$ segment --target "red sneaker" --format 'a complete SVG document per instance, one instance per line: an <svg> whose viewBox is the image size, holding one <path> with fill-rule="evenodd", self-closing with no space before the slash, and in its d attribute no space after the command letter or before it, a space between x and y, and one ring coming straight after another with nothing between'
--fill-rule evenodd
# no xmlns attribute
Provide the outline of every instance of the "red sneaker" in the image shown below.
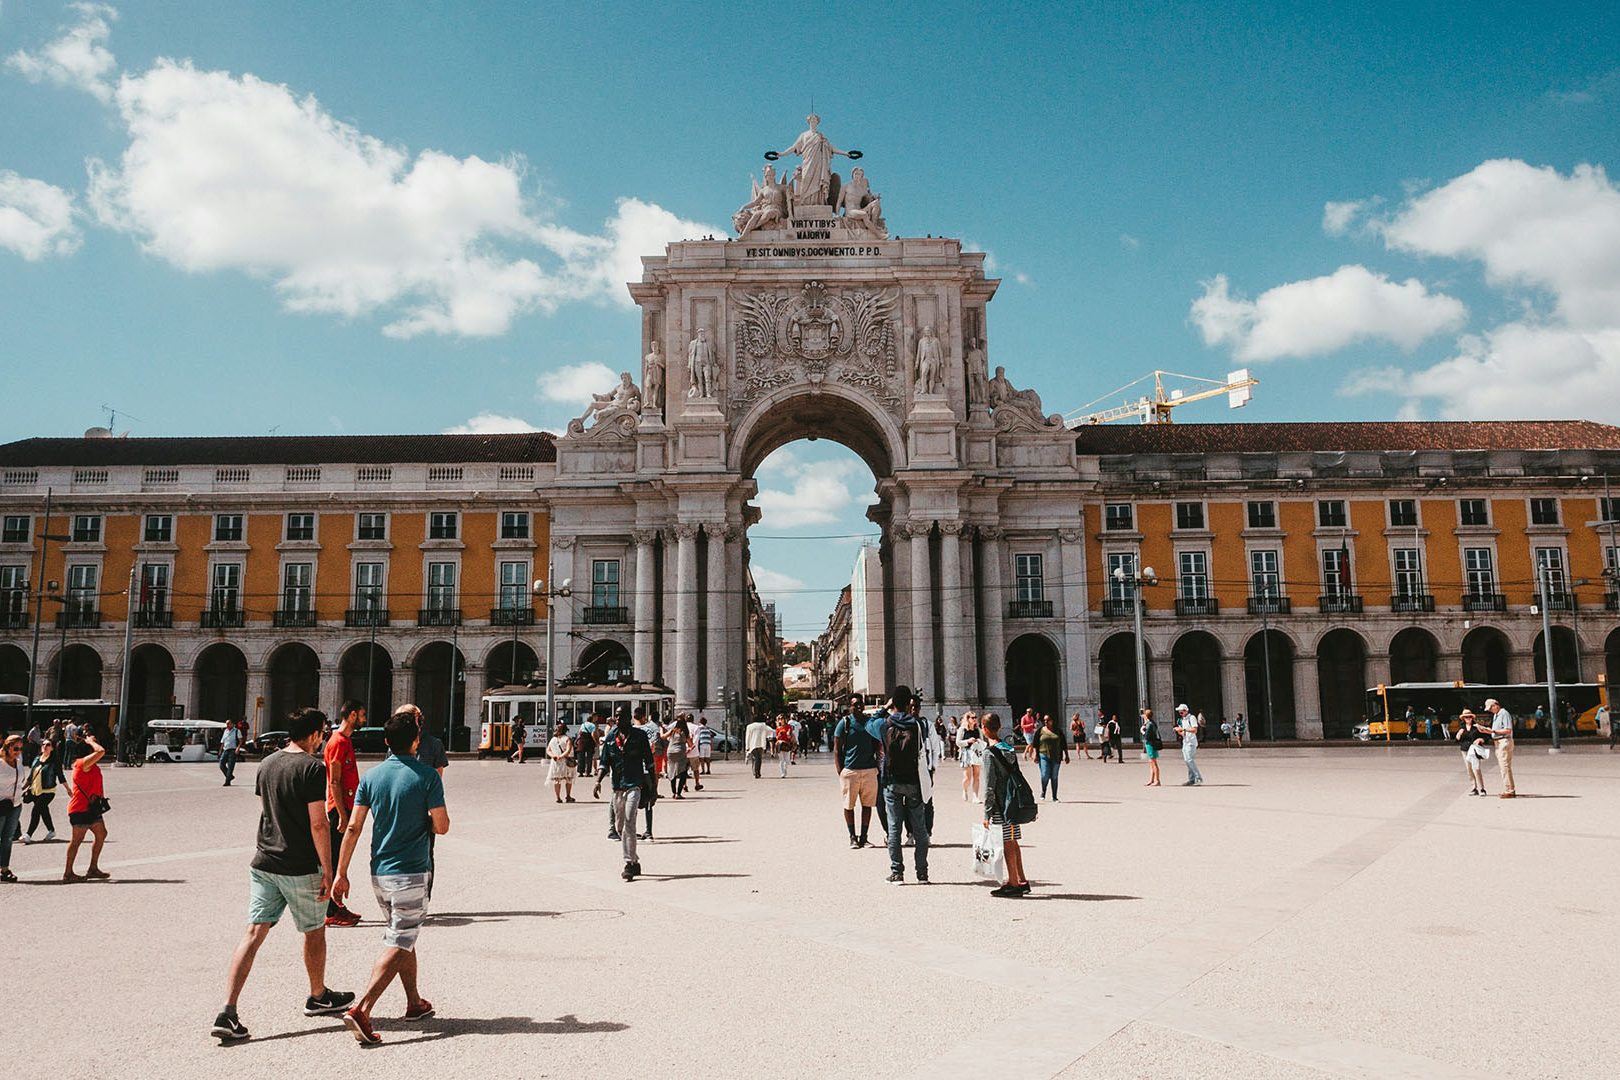
<svg viewBox="0 0 1620 1080"><path fill-rule="evenodd" d="M434 1007L429 1000L422 998L413 1006L408 1006L407 1010L403 1017L404 1020L413 1022L424 1020L434 1015Z"/></svg>
<svg viewBox="0 0 1620 1080"><path fill-rule="evenodd" d="M345 909L338 914L327 916L325 922L326 927L341 927L345 928L357 926L361 921L360 916Z"/></svg>
<svg viewBox="0 0 1620 1080"><path fill-rule="evenodd" d="M378 1044L383 1040L372 1028L369 1017L360 1011L359 1007L355 1006L347 1010L343 1015L343 1022L354 1035L358 1042L364 1045L373 1045Z"/></svg>

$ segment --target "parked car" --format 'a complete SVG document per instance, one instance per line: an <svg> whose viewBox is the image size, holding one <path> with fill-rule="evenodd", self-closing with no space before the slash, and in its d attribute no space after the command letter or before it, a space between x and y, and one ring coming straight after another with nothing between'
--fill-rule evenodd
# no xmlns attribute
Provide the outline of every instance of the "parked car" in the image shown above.
<svg viewBox="0 0 1620 1080"><path fill-rule="evenodd" d="M360 753L377 753L386 754L388 750L385 734L385 730L381 725L357 728L353 734L352 739L355 752Z"/></svg>
<svg viewBox="0 0 1620 1080"><path fill-rule="evenodd" d="M255 738L244 741L241 746L239 752L242 757L260 759L285 747L289 740L289 733L285 731L266 731L258 734Z"/></svg>
<svg viewBox="0 0 1620 1080"><path fill-rule="evenodd" d="M157 720L147 724L147 746L144 754L147 761L157 763L180 762L213 762L219 760L219 745L225 726L223 722L200 720Z"/></svg>

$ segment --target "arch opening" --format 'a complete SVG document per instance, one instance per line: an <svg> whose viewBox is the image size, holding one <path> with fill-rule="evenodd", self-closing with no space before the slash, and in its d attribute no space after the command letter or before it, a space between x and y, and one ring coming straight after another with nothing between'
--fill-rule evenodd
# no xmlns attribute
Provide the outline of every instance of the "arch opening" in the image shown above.
<svg viewBox="0 0 1620 1080"><path fill-rule="evenodd" d="M422 712L425 726L442 740L449 750L464 750L468 744L466 721L466 664L464 655L449 642L440 640L425 645L416 653L412 662L414 703Z"/></svg>
<svg viewBox="0 0 1620 1080"><path fill-rule="evenodd" d="M72 643L62 650L57 659L55 684L57 697L67 699L98 699L102 697L103 665L100 654L91 646L80 643Z"/></svg>
<svg viewBox="0 0 1620 1080"><path fill-rule="evenodd" d="M1294 649L1291 640L1279 630L1268 630L1254 634L1245 646L1246 703L1248 710L1247 729L1255 738L1293 739L1296 731L1296 716L1294 682Z"/></svg>
<svg viewBox="0 0 1620 1080"><path fill-rule="evenodd" d="M164 646L148 643L133 649L130 660L130 730L138 735L151 720L170 716L173 708L175 663L171 654Z"/></svg>
<svg viewBox="0 0 1620 1080"><path fill-rule="evenodd" d="M319 706L320 661L311 647L300 642L291 642L278 647L270 658L268 667L269 685L268 714L262 718L261 726L271 730L283 730L291 713L302 708Z"/></svg>
<svg viewBox="0 0 1620 1080"><path fill-rule="evenodd" d="M1552 629L1553 665L1555 680L1562 683L1575 683L1583 681L1581 665L1575 635L1569 627L1554 625ZM1533 647L1534 681L1545 682L1547 678L1545 637L1544 633L1537 633Z"/></svg>
<svg viewBox="0 0 1620 1080"><path fill-rule="evenodd" d="M1122 632L1110 636L1103 644L1099 653L1098 678L1100 708L1105 716L1119 719L1122 731L1128 735L1136 730L1135 722L1137 714L1137 678L1134 633ZM1151 706L1151 647L1145 653L1149 675L1148 692L1143 703ZM1155 709L1155 719L1160 718L1160 710ZM1089 724L1093 718L1086 718Z"/></svg>
<svg viewBox="0 0 1620 1080"><path fill-rule="evenodd" d="M18 646L6 643L0 645L0 693L26 695L28 690L29 672L28 654Z"/></svg>
<svg viewBox="0 0 1620 1080"><path fill-rule="evenodd" d="M1172 696L1174 704L1187 703L1194 714L1202 713L1217 731L1226 716L1221 674L1222 657L1219 641L1207 631L1190 631L1177 639L1172 648ZM1155 719L1167 719L1156 712Z"/></svg>
<svg viewBox="0 0 1620 1080"><path fill-rule="evenodd" d="M1059 721L1059 731L1066 730L1061 713L1061 662L1058 651L1051 641L1042 634L1024 634L1013 640L1008 647L1006 658L1007 691L1010 717L1019 718L1026 709L1033 709L1038 716L1052 715Z"/></svg>
<svg viewBox="0 0 1620 1080"><path fill-rule="evenodd" d="M204 649L195 663L195 716L200 719L219 721L246 719L247 669L245 657L236 646L218 641Z"/></svg>
<svg viewBox="0 0 1620 1080"><path fill-rule="evenodd" d="M1511 650L1508 640L1503 632L1493 627L1476 627L1465 636L1462 643L1462 677L1465 682L1498 685L1509 683L1509 661Z"/></svg>
<svg viewBox="0 0 1620 1080"><path fill-rule="evenodd" d="M1317 646L1319 701L1324 738L1335 739L1348 738L1365 712L1366 669L1367 655L1366 643L1357 632L1339 627L1325 635Z"/></svg>
<svg viewBox="0 0 1620 1080"><path fill-rule="evenodd" d="M354 645L345 651L340 660L341 697L345 700L355 700L366 706L368 724L379 724L393 711L393 684L394 664L390 653L385 647L368 642Z"/></svg>
<svg viewBox="0 0 1620 1080"><path fill-rule="evenodd" d="M595 683L610 683L630 680L632 667L630 653L621 642L609 639L588 643L581 652L576 674L587 681Z"/></svg>
<svg viewBox="0 0 1620 1080"><path fill-rule="evenodd" d="M1390 683L1429 682L1439 681L1438 644L1434 636L1426 630L1416 627L1408 627L1395 635L1390 644Z"/></svg>

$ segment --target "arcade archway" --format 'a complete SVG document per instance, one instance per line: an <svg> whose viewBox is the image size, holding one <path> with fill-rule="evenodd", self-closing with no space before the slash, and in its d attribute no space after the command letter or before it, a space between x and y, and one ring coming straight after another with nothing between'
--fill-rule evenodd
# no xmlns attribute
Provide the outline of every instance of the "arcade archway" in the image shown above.
<svg viewBox="0 0 1620 1080"><path fill-rule="evenodd" d="M541 663L534 649L525 642L503 641L491 648L484 661L485 688L490 689L507 684L531 682L538 679L541 672Z"/></svg>
<svg viewBox="0 0 1620 1080"><path fill-rule="evenodd" d="M1583 680L1575 635L1569 627L1554 625L1552 631L1554 673L1556 681L1563 683L1575 683ZM1533 643L1534 681L1545 682L1547 677L1545 635L1538 632Z"/></svg>
<svg viewBox="0 0 1620 1080"><path fill-rule="evenodd" d="M0 645L0 693L26 695L28 691L29 673L28 655L19 647L8 643Z"/></svg>
<svg viewBox="0 0 1620 1080"><path fill-rule="evenodd" d="M414 675L414 702L422 712L426 726L444 742L448 749L457 749L466 745L454 732L464 726L466 714L466 661L462 653L449 642L441 640L429 643L418 650L411 663Z"/></svg>
<svg viewBox="0 0 1620 1080"><path fill-rule="evenodd" d="M173 704L175 664L172 655L163 646L148 643L137 647L132 651L129 689L130 697L131 719L137 730L151 720L168 714Z"/></svg>
<svg viewBox="0 0 1620 1080"><path fill-rule="evenodd" d="M1367 651L1365 641L1353 630L1338 628L1325 635L1317 645L1317 657L1320 711L1324 738L1335 739L1348 738L1365 713L1366 669Z"/></svg>
<svg viewBox="0 0 1620 1080"><path fill-rule="evenodd" d="M1011 717L1019 717L1029 708L1039 716L1052 715L1059 721L1059 731L1066 731L1066 720L1061 714L1061 661L1056 647L1043 634L1023 634L1012 641L1007 650L1006 665L1008 712Z"/></svg>
<svg viewBox="0 0 1620 1080"><path fill-rule="evenodd" d="M1244 651L1247 707L1246 729L1255 739L1290 739L1295 737L1296 723L1294 680L1294 648L1289 638L1278 630L1257 632L1249 640Z"/></svg>
<svg viewBox="0 0 1620 1080"><path fill-rule="evenodd" d="M268 713L262 718L261 726L271 730L283 730L292 711L308 707L317 707L319 703L320 663L313 649L300 642L291 642L278 647L270 658L268 667L269 683Z"/></svg>
<svg viewBox="0 0 1620 1080"><path fill-rule="evenodd" d="M1172 649L1172 697L1175 703L1187 703L1195 714L1202 713L1210 724L1216 727L1226 718L1221 677L1221 653L1219 641L1207 631L1190 631L1177 639Z"/></svg>
<svg viewBox="0 0 1620 1080"><path fill-rule="evenodd" d="M579 676L591 683L610 683L630 680L632 667L629 652L620 642L606 639L590 643L582 650L576 671Z"/></svg>
<svg viewBox="0 0 1620 1080"><path fill-rule="evenodd" d="M74 643L69 645L58 655L55 684L57 697L69 699L98 699L102 697L103 666L100 654L91 646L80 643Z"/></svg>
<svg viewBox="0 0 1620 1080"><path fill-rule="evenodd" d="M1105 716L1119 719L1122 731L1130 733L1137 729L1137 679L1134 635L1130 631L1113 634L1104 642L1099 654L1098 673L1100 708ZM1150 678L1145 702L1149 707L1153 706ZM1151 650L1147 650L1146 657L1151 673ZM1161 709L1155 709L1155 719L1163 719ZM1094 724L1095 719L1087 717L1088 724Z"/></svg>
<svg viewBox="0 0 1620 1080"><path fill-rule="evenodd" d="M1438 656L1438 645L1433 635L1426 630L1416 627L1408 627L1395 635L1390 644L1390 683L1429 682L1439 681Z"/></svg>
<svg viewBox="0 0 1620 1080"><path fill-rule="evenodd" d="M1501 685L1509 682L1509 660L1511 649L1505 634L1495 628L1482 626L1472 629L1464 638L1462 644L1462 677L1465 682L1482 684Z"/></svg>
<svg viewBox="0 0 1620 1080"><path fill-rule="evenodd" d="M340 662L341 696L343 700L353 700L367 706L368 724L381 724L393 711L393 659L385 647L367 642L353 645L343 653Z"/></svg>
<svg viewBox="0 0 1620 1080"><path fill-rule="evenodd" d="M230 643L218 642L207 647L197 658L194 668L196 708L194 714L199 719L219 721L247 719L247 663L241 651Z"/></svg>

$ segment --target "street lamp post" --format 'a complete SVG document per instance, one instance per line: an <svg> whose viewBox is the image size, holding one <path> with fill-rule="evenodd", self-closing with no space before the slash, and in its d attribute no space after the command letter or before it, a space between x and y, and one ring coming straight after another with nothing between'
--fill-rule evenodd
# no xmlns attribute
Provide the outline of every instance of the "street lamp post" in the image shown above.
<svg viewBox="0 0 1620 1080"><path fill-rule="evenodd" d="M555 681L554 669L555 623L553 606L551 602L552 598L564 598L572 596L571 579L564 579L559 588L552 588L553 575L551 562L548 558L546 579L533 581L532 591L535 596L545 598L547 602L546 664L545 678L546 682L546 723L549 727L555 723Z"/></svg>
<svg viewBox="0 0 1620 1080"><path fill-rule="evenodd" d="M458 616L453 622L448 687L447 718L445 741L447 746L454 745L452 733L452 722L455 718L455 708L459 652L459 626L460 620Z"/></svg>
<svg viewBox="0 0 1620 1080"><path fill-rule="evenodd" d="M1554 652L1549 605L1551 594L1551 567L1545 564L1538 568L1542 623L1548 699L1548 717L1551 728L1551 743L1550 752L1556 753L1561 750L1558 719L1558 701L1554 663Z"/></svg>
<svg viewBox="0 0 1620 1080"><path fill-rule="evenodd" d="M1133 572L1128 577L1123 566L1116 566L1113 572L1114 579L1130 588L1134 621L1134 637L1136 668L1136 691L1138 716L1139 720L1147 706L1147 687L1145 642L1143 636L1143 618L1144 598L1142 592L1143 587L1157 585L1156 573L1152 567L1143 567L1139 575Z"/></svg>
<svg viewBox="0 0 1620 1080"><path fill-rule="evenodd" d="M372 722L375 667L375 660L378 595L373 587L367 591L366 595L369 629L367 685L365 703L368 723Z"/></svg>
<svg viewBox="0 0 1620 1080"><path fill-rule="evenodd" d="M32 583L35 594L35 605L32 647L29 657L29 685L25 719L25 730L33 730L33 711L36 695L36 681L40 640L40 626L45 595L39 586L45 572L45 564L48 545L52 539L57 539L50 532L53 491L48 488L43 522L40 535L39 555ZM70 540L70 536L59 537L62 542Z"/></svg>
<svg viewBox="0 0 1620 1080"><path fill-rule="evenodd" d="M115 743L115 764L120 767L127 765L126 759L129 723L129 699L132 628L135 617L135 606L136 600L135 585L137 566L132 562L126 594L127 601L119 700L119 717Z"/></svg>

